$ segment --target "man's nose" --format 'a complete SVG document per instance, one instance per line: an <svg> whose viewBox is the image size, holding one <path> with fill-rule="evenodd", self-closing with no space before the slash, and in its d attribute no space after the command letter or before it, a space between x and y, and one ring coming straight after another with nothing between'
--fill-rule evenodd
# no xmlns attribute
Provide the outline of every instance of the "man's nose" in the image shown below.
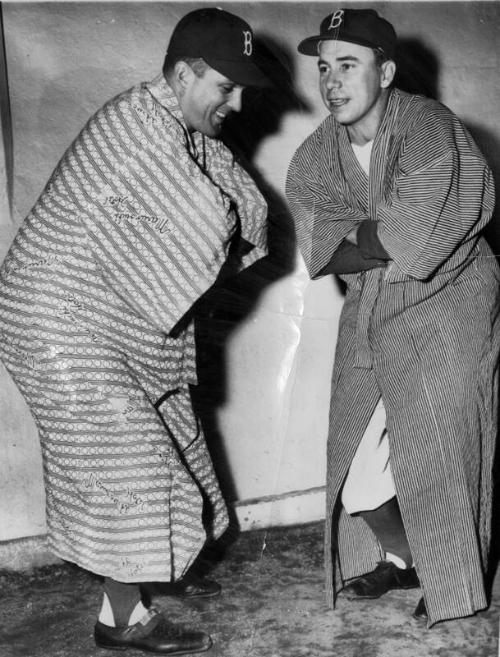
<svg viewBox="0 0 500 657"><path fill-rule="evenodd" d="M234 112L240 112L242 108L242 97L243 87L235 87L232 92L230 97L227 103Z"/></svg>
<svg viewBox="0 0 500 657"><path fill-rule="evenodd" d="M327 88L330 89L340 88L342 84L340 77L336 72L332 71L329 75L327 80L326 83Z"/></svg>

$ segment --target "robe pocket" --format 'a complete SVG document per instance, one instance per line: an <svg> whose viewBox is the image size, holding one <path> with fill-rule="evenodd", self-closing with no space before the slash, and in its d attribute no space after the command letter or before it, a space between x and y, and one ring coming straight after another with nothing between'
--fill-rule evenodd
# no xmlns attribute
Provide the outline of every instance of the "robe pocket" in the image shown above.
<svg viewBox="0 0 500 657"><path fill-rule="evenodd" d="M399 200L405 203L419 204L427 202L439 195L442 190L449 187L451 175L451 164L453 157L453 153L445 153L425 167L407 173L401 172L396 181L396 193Z"/></svg>
<svg viewBox="0 0 500 657"><path fill-rule="evenodd" d="M500 282L500 275L497 267L493 266L486 268L475 259L469 267L458 275L452 282L452 287L466 288L470 289L469 294L483 294L490 288L497 289Z"/></svg>

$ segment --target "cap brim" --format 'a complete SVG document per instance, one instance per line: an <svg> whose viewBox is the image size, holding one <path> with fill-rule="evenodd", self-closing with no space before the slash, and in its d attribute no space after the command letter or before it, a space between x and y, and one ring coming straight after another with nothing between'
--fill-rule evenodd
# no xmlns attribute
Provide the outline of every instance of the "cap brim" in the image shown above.
<svg viewBox="0 0 500 657"><path fill-rule="evenodd" d="M223 60L210 60L205 57L205 61L213 68L236 84L244 86L251 86L262 87L271 86L271 81L265 76L257 65L252 62L235 62Z"/></svg>
<svg viewBox="0 0 500 657"><path fill-rule="evenodd" d="M324 37L320 36L314 36L305 39L299 43L297 48L299 53L306 55L314 56L318 56L318 45L320 41L324 40Z"/></svg>
<svg viewBox="0 0 500 657"><path fill-rule="evenodd" d="M299 53L311 56L319 56L318 43L329 40L331 41L336 40L363 46L371 49L379 47L376 44L360 38L351 38L347 36L335 37L321 36L316 36L310 37L300 42L297 48ZM393 57L388 52L386 56Z"/></svg>

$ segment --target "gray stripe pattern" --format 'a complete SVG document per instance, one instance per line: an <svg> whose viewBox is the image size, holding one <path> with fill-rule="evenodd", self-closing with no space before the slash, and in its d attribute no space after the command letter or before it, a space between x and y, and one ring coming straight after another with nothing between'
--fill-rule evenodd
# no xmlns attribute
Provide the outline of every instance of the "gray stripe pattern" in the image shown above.
<svg viewBox="0 0 500 657"><path fill-rule="evenodd" d="M434 101L393 90L373 147L369 180L354 156L345 128L329 116L296 152L289 169L286 192L295 221L300 248L311 276L319 272L351 229L366 217L379 222L378 235L392 262L388 268L341 276L348 286L340 322L333 377L328 448L326 550L328 600L331 604L345 580L374 569L381 552L370 531L359 518L351 518L338 507L339 493L357 447L380 394L386 407L392 469L401 510L432 624L443 619L468 615L487 606L484 581L490 535L493 454L496 436L497 404L497 369L499 346L499 272L494 256L480 233L491 217L494 201L492 176L482 156L462 123L445 107Z"/></svg>
<svg viewBox="0 0 500 657"><path fill-rule="evenodd" d="M189 140L176 99L161 75L154 82L137 86L112 100L93 116L63 157L40 198L19 231L0 272L0 355L30 406L38 427L43 455L49 541L54 553L91 571L122 581L165 581L182 576L207 537L202 522L202 491L212 506L213 523L208 532L217 537L227 526L227 516L200 426L193 415L187 384L196 383L195 345L193 325L171 333L195 302L213 284L227 255L230 238L239 223L243 237L254 246L246 264L266 253L265 226L266 204L254 184L221 142L195 134ZM175 391L158 413L154 405L168 391Z"/></svg>

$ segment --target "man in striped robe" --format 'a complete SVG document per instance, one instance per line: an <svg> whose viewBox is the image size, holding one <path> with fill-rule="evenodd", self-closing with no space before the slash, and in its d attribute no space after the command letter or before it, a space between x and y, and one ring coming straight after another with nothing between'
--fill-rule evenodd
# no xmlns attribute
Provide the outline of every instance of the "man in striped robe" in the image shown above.
<svg viewBox="0 0 500 657"><path fill-rule="evenodd" d="M481 233L493 214L494 198L492 175L477 147L459 119L440 103L393 88L396 36L393 27L373 10L340 9L323 19L319 34L299 43L299 53L318 57L321 95L331 115L302 143L292 159L287 180L287 193L302 254L312 278L337 272L348 287L340 321L333 377L327 463L326 561L328 598L332 605L342 587L350 597L376 598L390 589L420 587L423 595L413 615L428 619L429 626L441 620L469 615L488 606L484 583L490 536L493 455L496 435L499 284L498 264Z"/></svg>
<svg viewBox="0 0 500 657"><path fill-rule="evenodd" d="M240 109L243 87L267 83L254 61L251 27L242 19L219 9L204 9L188 13L174 29L162 74L113 98L91 118L65 154L11 246L0 275L0 356L28 402L38 427L43 452L49 545L56 555L104 577L103 602L94 635L99 646L118 649L137 648L163 654L197 653L210 648L211 638L203 632L181 631L165 622L158 610L142 606L140 583L180 580L201 549L207 536L218 537L227 527L227 514L198 419L193 414L189 386L196 383L194 330L189 311L217 278L235 234L246 242L244 266L266 254L266 203L253 182L218 138L225 116ZM211 582L179 589L184 595L218 593L219 584ZM211 505L211 527L203 527L202 505Z"/></svg>

